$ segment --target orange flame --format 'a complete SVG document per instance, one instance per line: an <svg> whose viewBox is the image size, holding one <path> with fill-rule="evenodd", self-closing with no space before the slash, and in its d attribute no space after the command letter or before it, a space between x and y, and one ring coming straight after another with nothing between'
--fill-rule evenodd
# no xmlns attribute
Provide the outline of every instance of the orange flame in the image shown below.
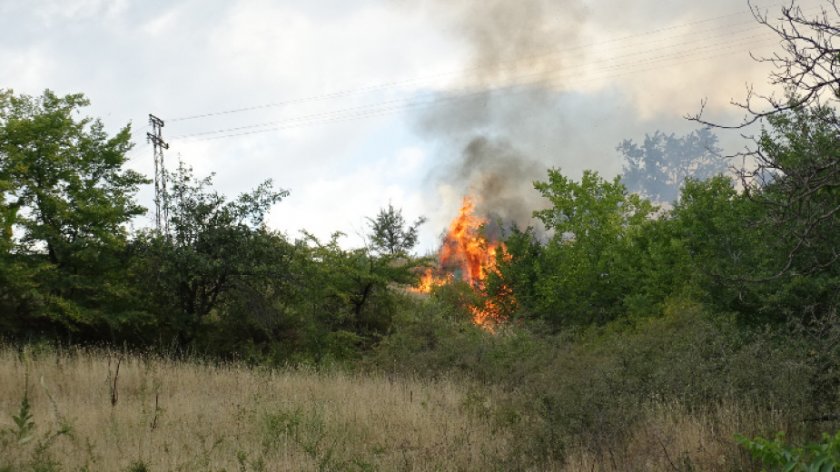
<svg viewBox="0 0 840 472"><path fill-rule="evenodd" d="M496 264L498 251L502 251L503 257L508 257L504 243L490 242L481 234L481 227L488 221L474 214L475 205L471 197L464 197L459 213L453 220L445 237L439 255L439 269L426 269L414 291L428 293L435 287L442 286L458 278L466 282L477 292L483 295L488 274L497 271ZM504 320L504 316L500 307L487 297L480 306L469 306L475 324L493 331L493 326Z"/></svg>
<svg viewBox="0 0 840 472"><path fill-rule="evenodd" d="M435 276L433 269L429 268L422 274L417 286L410 290L420 293L429 293L435 287L441 286L449 282L451 278L443 278Z"/></svg>

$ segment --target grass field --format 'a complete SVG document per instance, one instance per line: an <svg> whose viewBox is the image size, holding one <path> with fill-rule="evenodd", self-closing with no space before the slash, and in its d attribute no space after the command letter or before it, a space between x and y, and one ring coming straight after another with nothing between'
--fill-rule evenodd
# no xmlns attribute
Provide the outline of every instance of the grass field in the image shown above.
<svg viewBox="0 0 840 472"><path fill-rule="evenodd" d="M0 451L0 469L15 470L165 471L316 470L499 470L512 454L510 436L464 406L469 393L464 385L448 380L431 381L333 372L319 373L299 369L284 371L255 370L237 366L213 366L80 351L34 355L4 348L0 355L0 430L5 430ZM21 432L12 417L19 415L27 387L34 430Z"/></svg>
<svg viewBox="0 0 840 472"><path fill-rule="evenodd" d="M520 416L515 424L499 420L510 417L509 405L495 403L506 395L463 379L426 379L305 369L272 370L233 365L211 365L99 351L72 350L66 351L0 348L0 471L260 471L321 470L331 471L452 470L726 470L751 468L751 463L733 441L734 434L749 427L780 428L782 420L769 411L752 412L726 405L705 413L690 412L676 404L639 405L641 416L617 441L612 434L593 433L588 441L567 440L558 458L529 456L532 442L546 439L529 436L531 420Z"/></svg>

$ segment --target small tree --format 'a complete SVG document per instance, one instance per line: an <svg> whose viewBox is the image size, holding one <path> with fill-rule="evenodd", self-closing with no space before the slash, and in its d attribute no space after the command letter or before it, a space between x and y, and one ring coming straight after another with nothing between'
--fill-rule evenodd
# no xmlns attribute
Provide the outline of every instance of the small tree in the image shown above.
<svg viewBox="0 0 840 472"><path fill-rule="evenodd" d="M834 43L840 35L840 10L836 1L831 0L816 15L808 16L794 3L781 8L781 17L774 21L756 6L751 7L754 16L758 22L773 31L781 40L782 53L756 59L774 66L769 82L782 88L782 94L760 95L748 89L746 101L734 104L748 113L742 122L731 125L707 122L703 117L703 111L689 118L704 125L720 128L742 129L754 124L762 124L762 132L750 137L752 145L736 156L743 158L745 165L740 171L742 186L750 197L768 207L767 224L776 228L785 246L786 255L772 278L778 278L788 274L821 272L836 275L840 265L840 256L835 235L840 234L840 165L840 119L834 110L840 103L840 48Z"/></svg>
<svg viewBox="0 0 840 472"><path fill-rule="evenodd" d="M375 218L367 218L371 231L370 237L372 249L379 254L391 256L407 255L416 245L418 241L418 228L427 221L424 217L420 217L412 225L407 225L400 209L395 209L390 202L387 208L381 209Z"/></svg>
<svg viewBox="0 0 840 472"><path fill-rule="evenodd" d="M540 254L539 272L535 277L539 303L537 310L557 325L599 323L607 322L621 313L621 301L633 284L624 255L634 252L626 249L633 235L647 219L654 209L650 202L634 194L629 194L618 177L609 182L592 171L585 171L579 183L563 175L557 170L549 170L547 182L536 182L535 187L550 203L552 207L533 213L554 235Z"/></svg>

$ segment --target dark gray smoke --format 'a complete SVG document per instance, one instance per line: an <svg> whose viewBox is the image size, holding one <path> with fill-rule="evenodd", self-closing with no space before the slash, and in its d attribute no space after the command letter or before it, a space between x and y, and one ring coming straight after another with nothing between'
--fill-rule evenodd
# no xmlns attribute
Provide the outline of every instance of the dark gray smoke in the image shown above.
<svg viewBox="0 0 840 472"><path fill-rule="evenodd" d="M463 193L475 196L476 210L478 214L486 216L492 222L504 225L515 224L521 228L531 225L531 215L535 208L531 199L523 196L533 192L532 181L543 178L544 167L522 155L506 141L492 141L484 137L476 137L468 144L461 154L462 158L454 163L451 175L453 182L461 182Z"/></svg>
<svg viewBox="0 0 840 472"><path fill-rule="evenodd" d="M563 127L567 119L557 106L559 81L570 54L580 55L580 51L569 47L580 43L580 26L587 16L585 5L577 0L429 0L432 10L452 32L467 41L472 53L472 68L462 79L465 90L444 105L428 109L418 117L418 127L424 134L438 143L443 164L430 173L432 183L445 184L475 197L478 213L504 226L515 224L522 228L533 225L532 212L545 204L533 188L533 181L545 179L547 167L557 166L565 135L570 133ZM461 201L448 201L443 203L457 209Z"/></svg>
<svg viewBox="0 0 840 472"><path fill-rule="evenodd" d="M499 216L521 226L534 224L529 211L542 208L547 202L533 189L532 180L545 180L547 168L553 167L576 179L586 169L594 169L608 178L621 173L621 158L614 148L626 138L640 137L656 128L683 134L694 126L680 117L696 111L696 104L702 96L720 96L719 90L733 70L741 70L746 64L735 56L706 62L672 62L652 65L645 73L635 73L633 58L622 61L622 54L640 53L639 59L655 59L658 53L646 51L653 45L667 44L663 40L683 41L690 48L694 39L679 39L698 28L720 27L722 32L739 17L726 14L716 21L682 27L652 37L647 32L626 42L618 38L648 29L653 18L658 26L684 23L687 18L702 18L729 6L723 0L687 5L650 2L632 8L612 0L591 2L586 0L401 0L422 5L435 16L435 21L468 45L472 68L462 76L456 91L442 93L441 104L420 111L415 117L419 133L437 145L438 164L429 175L451 217L460 203L453 190L474 194L485 217ZM431 208L433 225L446 226L445 216L439 208ZM738 90L749 75L738 75ZM619 51L607 53L603 49L614 47Z"/></svg>

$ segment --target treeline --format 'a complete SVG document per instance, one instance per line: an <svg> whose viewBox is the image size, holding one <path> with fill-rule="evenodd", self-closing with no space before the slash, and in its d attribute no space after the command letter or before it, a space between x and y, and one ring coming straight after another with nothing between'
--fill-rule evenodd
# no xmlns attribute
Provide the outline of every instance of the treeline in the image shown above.
<svg viewBox="0 0 840 472"><path fill-rule="evenodd" d="M840 213L840 179L838 118L833 108L795 108L769 116L756 141L755 155L763 160L740 172L740 179L721 174L705 179L689 177L683 181L677 198L667 209L641 197L649 192L629 193L619 177L610 182L589 171L577 182L552 169L545 182L536 182L536 189L552 204L534 215L553 233L547 240L530 229L512 232L506 241L511 258L500 258L489 294L504 297L510 288L515 295L515 305L508 306L510 318L541 319L554 329L607 323L618 319L659 314L674 299L688 299L702 304L715 313L733 313L742 323L757 324L810 321L836 315L840 300ZM679 158L689 155L681 145L674 152Z"/></svg>
<svg viewBox="0 0 840 472"><path fill-rule="evenodd" d="M412 260L406 254L416 243L417 224L407 225L399 211L390 206L370 220L370 244L361 249L344 249L338 244L339 234L324 242L308 234L294 240L263 225L266 212L289 193L266 182L230 201L213 189L211 178L199 179L183 164L169 176L168 233L147 229L128 231L131 219L146 212L135 200L137 188L149 180L126 167L130 130L127 126L112 136L106 135L101 121L81 116L87 101L80 95L58 96L48 91L38 98L5 91L0 96L0 221L3 231L0 241L0 331L5 339L23 341L54 340L62 342L164 348L255 360L290 361L354 356L377 341L390 327L397 297L389 284L413 283Z"/></svg>
<svg viewBox="0 0 840 472"><path fill-rule="evenodd" d="M131 146L128 127L109 137L98 120L79 116L87 101L80 95L17 96L8 90L0 96L0 206L3 231L0 241L0 327L6 338L187 348L216 355L293 360L352 357L373 346L392 329L394 313L417 302L400 288L415 283L418 265L427 262L411 256L421 219L409 225L392 205L370 220L369 244L350 250L339 245L339 233L326 242L307 234L295 240L264 226L265 212L289 194L267 181L231 201L213 189L211 178L199 179L182 164L169 177L168 233L152 230L127 231L130 220L146 211L135 202L136 189L148 179L124 167ZM551 332L661 314L669 304L689 300L752 325L817 320L836 315L840 295L837 154L840 149L836 112L829 107L796 107L768 116L752 155L758 159L736 179L728 175L714 135L705 128L681 137L656 132L639 145L627 140L618 147L625 161L625 175L609 181L588 170L578 182L553 169L534 187L551 205L533 214L547 231L511 227L504 238L506 254L501 253L478 300L468 287L447 287L446 302L465 312L470 305L491 303L510 321L539 322ZM663 205L658 201L675 194L677 199Z"/></svg>
<svg viewBox="0 0 840 472"><path fill-rule="evenodd" d="M836 22L828 11L809 19L793 5L782 9L782 29L756 17L779 35L786 55L777 55L774 81L786 87L783 96L745 104L745 151L724 159L711 124L698 115L698 130L681 137L656 131L639 143L627 139L616 147L624 162L624 174L610 181L589 170L576 180L553 168L534 186L548 204L533 214L545 229L506 227L495 267L479 289L457 282L438 287L427 297L405 293L427 261L411 255L422 219L410 223L390 204L369 220L368 245L351 250L339 245L340 233L325 242L305 233L295 240L264 226L265 213L289 194L268 181L231 201L183 165L169 176L168 232L128 229L132 220L146 211L134 199L146 178L125 168L131 133L128 126L110 137L99 121L81 115L87 101L80 95L33 97L0 91L0 335L5 341L106 344L275 365L353 360L351 366L410 375L456 375L478 386L463 407L514 431L520 455L500 466L508 470L538 469L564 462L573 469L634 470L743 470L757 467L733 441L734 433L769 435L778 430L800 440L840 428L840 118L837 113ZM470 323L474 307L493 307L504 320L492 334ZM687 424L698 437L679 436Z"/></svg>

